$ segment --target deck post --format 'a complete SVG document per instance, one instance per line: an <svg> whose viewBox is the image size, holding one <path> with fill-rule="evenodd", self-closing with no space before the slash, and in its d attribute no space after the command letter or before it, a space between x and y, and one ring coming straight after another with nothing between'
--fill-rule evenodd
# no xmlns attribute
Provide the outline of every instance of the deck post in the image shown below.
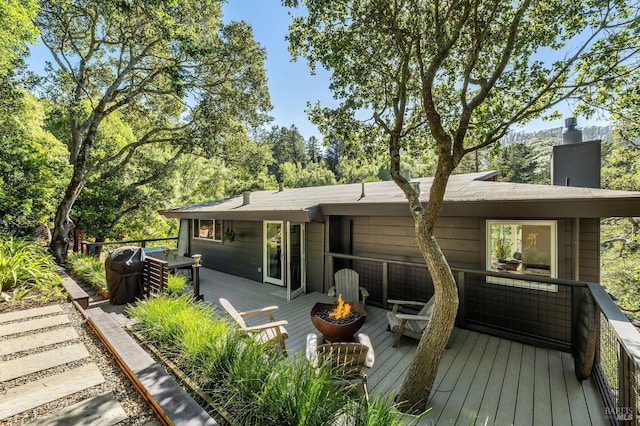
<svg viewBox="0 0 640 426"><path fill-rule="evenodd" d="M204 301L204 297L200 292L200 277L199 275L200 269L202 265L200 264L193 264L192 267L192 276L194 288L194 295L195 299L200 301Z"/></svg>
<svg viewBox="0 0 640 426"><path fill-rule="evenodd" d="M387 301L389 297L388 296L388 262L384 261L383 263L382 261L382 283L383 301L383 305L385 309L389 307Z"/></svg>
<svg viewBox="0 0 640 426"><path fill-rule="evenodd" d="M458 295L459 303L458 312L458 316L459 326L464 327L466 324L466 319L465 296L465 271L458 271L457 275Z"/></svg>

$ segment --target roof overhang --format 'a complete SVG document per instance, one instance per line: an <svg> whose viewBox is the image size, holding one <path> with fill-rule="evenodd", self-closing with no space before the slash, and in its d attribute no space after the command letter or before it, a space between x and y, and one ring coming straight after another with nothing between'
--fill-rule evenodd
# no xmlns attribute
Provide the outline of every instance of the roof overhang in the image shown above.
<svg viewBox="0 0 640 426"><path fill-rule="evenodd" d="M191 219L210 219L233 220L259 221L268 220L285 220L295 222L301 222L322 221L322 212L318 205L311 208L303 210L244 210L241 208L229 211L217 211L179 210L181 211L168 210L160 211L161 214L168 218Z"/></svg>

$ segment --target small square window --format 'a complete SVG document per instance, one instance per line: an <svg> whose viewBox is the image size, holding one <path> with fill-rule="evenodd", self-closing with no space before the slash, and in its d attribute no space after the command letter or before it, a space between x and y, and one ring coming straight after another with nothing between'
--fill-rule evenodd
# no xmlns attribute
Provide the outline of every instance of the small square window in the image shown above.
<svg viewBox="0 0 640 426"><path fill-rule="evenodd" d="M223 231L223 221L218 219L193 219L193 237L201 239L209 239L215 241L222 241Z"/></svg>
<svg viewBox="0 0 640 426"><path fill-rule="evenodd" d="M487 232L486 236L487 244L487 270L523 276L528 275L557 278L557 252L556 221L487 221ZM557 291L556 285L524 281L517 279L506 279L494 277L487 277L487 282L550 291Z"/></svg>

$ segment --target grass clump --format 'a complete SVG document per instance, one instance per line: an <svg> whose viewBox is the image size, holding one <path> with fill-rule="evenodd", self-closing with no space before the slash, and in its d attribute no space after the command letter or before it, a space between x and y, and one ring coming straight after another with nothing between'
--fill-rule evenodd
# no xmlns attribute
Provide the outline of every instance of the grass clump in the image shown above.
<svg viewBox="0 0 640 426"><path fill-rule="evenodd" d="M96 289L100 291L107 291L107 286L104 262L97 257L79 253L74 253L67 258L67 268L84 281L92 285Z"/></svg>
<svg viewBox="0 0 640 426"><path fill-rule="evenodd" d="M169 274L168 277L167 290L170 295L180 295L184 293L187 289L189 285L189 282L186 276L182 275L174 274Z"/></svg>
<svg viewBox="0 0 640 426"><path fill-rule="evenodd" d="M32 241L9 237L11 238L0 239L0 289L4 300L15 301L27 298L42 301L60 298L62 294L61 279L55 270L56 266L51 255Z"/></svg>
<svg viewBox="0 0 640 426"><path fill-rule="evenodd" d="M280 351L261 345L224 319L216 317L214 309L209 306L197 303L189 296L183 295L176 297L163 296L146 301L141 301L128 308L128 312L138 320L138 330L186 373L189 378L200 386L216 404L233 417L232 421L241 424L264 425L336 425L341 424L366 425L403 425L402 416L392 409L393 401L375 400L368 405L358 393L347 392L335 382L328 368L315 369L303 356L283 357Z"/></svg>

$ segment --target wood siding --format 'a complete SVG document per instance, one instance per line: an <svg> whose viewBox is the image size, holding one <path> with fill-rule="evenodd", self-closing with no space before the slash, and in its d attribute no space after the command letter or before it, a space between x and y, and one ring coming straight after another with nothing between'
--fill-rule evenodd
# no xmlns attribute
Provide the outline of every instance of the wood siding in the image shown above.
<svg viewBox="0 0 640 426"><path fill-rule="evenodd" d="M353 236L352 251L354 255L375 257L414 262L423 262L423 258L414 242L415 238L415 229L413 219L409 217L372 217L349 217L352 227L351 231ZM476 268L483 264L480 260L481 240L481 220L477 218L455 217L440 217L433 232L450 264L460 267Z"/></svg>
<svg viewBox="0 0 640 426"><path fill-rule="evenodd" d="M218 242L191 237L191 246L192 252L202 254L202 262L203 266L223 272L261 282L263 273L257 270L262 267L263 222L241 221L235 221L224 221L224 229L232 228L237 236L234 242Z"/></svg>
<svg viewBox="0 0 640 426"><path fill-rule="evenodd" d="M568 287L559 287L557 291L546 291L489 283L482 277L468 277L464 291L465 320L469 325L502 329L508 334L513 330L532 339L549 341L554 346L566 348L571 343L572 293ZM350 246L353 255L419 263L424 262L414 242L414 221L408 217L363 217L349 216L341 222L349 222L352 239ZM381 263L358 260L335 259L334 271L346 267L356 269L360 274L361 284L369 289L371 302L378 305L384 304L384 297L414 300L428 300L433 293L433 284L426 268L389 264L386 276ZM484 269L486 252L486 220L493 218L442 217L438 220L434 233L451 266L472 269ZM599 221L595 219L582 219L580 223L580 279L597 282L599 277L598 270L598 245ZM557 233L558 279L572 279L572 218L557 219Z"/></svg>
<svg viewBox="0 0 640 426"><path fill-rule="evenodd" d="M262 268L263 258L262 246L263 242L263 222L253 221L236 221L224 221L224 229L232 228L236 234L235 242L218 242L190 237L192 252L202 254L202 262L205 267L252 280L262 282L263 278L262 272L258 272L258 268ZM324 224L315 222L305 223L306 235L306 243L307 291L318 291L322 293L324 261Z"/></svg>
<svg viewBox="0 0 640 426"><path fill-rule="evenodd" d="M311 292L315 291L323 294L324 270L324 223L311 222L306 224L306 264L307 268L306 275L306 291Z"/></svg>
<svg viewBox="0 0 640 426"><path fill-rule="evenodd" d="M598 283L600 282L600 260L599 256L600 248L600 219L580 219L580 280Z"/></svg>

